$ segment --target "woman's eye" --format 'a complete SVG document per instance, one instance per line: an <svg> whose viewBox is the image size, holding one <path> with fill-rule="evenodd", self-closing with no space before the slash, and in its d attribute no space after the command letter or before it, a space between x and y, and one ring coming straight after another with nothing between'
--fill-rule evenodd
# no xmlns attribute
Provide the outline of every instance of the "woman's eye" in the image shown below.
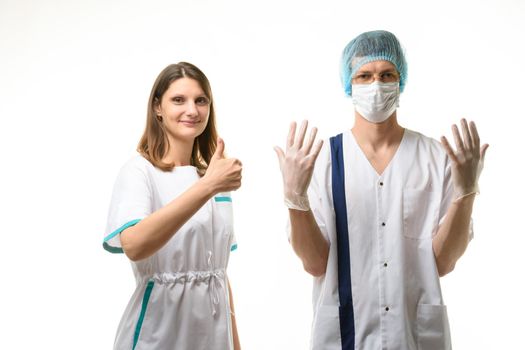
<svg viewBox="0 0 525 350"><path fill-rule="evenodd" d="M201 97L197 99L196 102L199 105L203 105L203 106L208 104L208 99L204 97Z"/></svg>
<svg viewBox="0 0 525 350"><path fill-rule="evenodd" d="M181 97L174 97L173 100L176 104L179 104L184 102L184 99Z"/></svg>

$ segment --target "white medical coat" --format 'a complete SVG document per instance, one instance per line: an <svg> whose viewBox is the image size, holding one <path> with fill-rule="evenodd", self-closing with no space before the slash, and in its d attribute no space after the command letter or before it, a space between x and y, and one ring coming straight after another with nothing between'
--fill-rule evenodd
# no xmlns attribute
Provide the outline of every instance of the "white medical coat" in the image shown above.
<svg viewBox="0 0 525 350"><path fill-rule="evenodd" d="M345 177L345 191L348 222L351 281L351 294L353 298L355 337L355 349L370 350L388 349L409 350L450 350L450 335L446 307L443 301L438 273L432 247L432 239L445 215L452 198L451 165L446 154L438 142L413 131L406 130L398 149L390 163L381 175L375 171L349 131L343 133L343 146ZM331 157L330 142L325 142L317 161L308 194L314 215L322 233L330 245L326 274L314 279L313 296L314 315L311 338L311 348L317 350L341 349L341 337L339 321L339 310L337 245L334 207L332 198Z"/></svg>
<svg viewBox="0 0 525 350"><path fill-rule="evenodd" d="M118 327L114 349L211 350L233 349L232 342L231 320L226 272L229 254L236 246L233 235L231 198L228 193L222 193L211 199L181 227L165 246L147 259L131 263L137 285ZM103 246L110 252L121 253L120 232L164 206L180 195L199 179L196 168L192 166L176 167L173 171L165 172L158 169L143 157L137 155L123 166L115 183Z"/></svg>

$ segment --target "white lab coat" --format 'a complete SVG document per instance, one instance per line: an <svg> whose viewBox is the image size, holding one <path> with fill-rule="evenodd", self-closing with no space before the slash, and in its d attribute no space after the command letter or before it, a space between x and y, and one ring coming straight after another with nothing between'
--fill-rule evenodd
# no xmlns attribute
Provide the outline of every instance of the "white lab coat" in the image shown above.
<svg viewBox="0 0 525 350"><path fill-rule="evenodd" d="M352 297L353 301L355 336L355 349L366 350L392 349L405 350L450 350L450 335L446 307L443 301L438 273L432 248L432 239L445 215L452 198L452 187L450 163L446 154L438 142L413 131L405 130L401 143L394 157L381 175L377 174L356 142L350 131L343 133L346 205L347 209ZM339 307L337 245L334 207L332 198L331 157L330 142L325 142L317 161L308 194L315 219L330 246L326 275L314 279L313 296L314 315L311 338L311 350L341 349L341 335L339 321Z"/></svg>
<svg viewBox="0 0 525 350"><path fill-rule="evenodd" d="M166 350L190 350L233 349L229 298L226 271L230 251L236 248L233 233L231 198L229 193L222 193L211 199L187 222L182 226L166 245L150 257L132 264L137 286L118 326L114 349L123 350L161 349ZM135 156L123 166L115 184L109 212L108 222L104 240L106 250L116 253L122 252L119 233L164 206L184 192L199 179L196 168L191 166L177 167L171 172L161 171L141 156Z"/></svg>

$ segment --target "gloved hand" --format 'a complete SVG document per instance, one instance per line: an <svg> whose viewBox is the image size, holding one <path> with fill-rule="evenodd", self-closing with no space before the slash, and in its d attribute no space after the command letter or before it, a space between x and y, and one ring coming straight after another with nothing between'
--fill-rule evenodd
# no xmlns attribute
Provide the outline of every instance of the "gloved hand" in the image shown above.
<svg viewBox="0 0 525 350"><path fill-rule="evenodd" d="M308 140L304 140L308 125L308 121L303 121L298 133L296 135L296 122L291 124L287 139L286 150L286 154L279 146L273 147L277 154L283 179L285 203L288 208L298 210L306 211L310 210L307 194L307 190L313 173L314 165L323 143L323 141L318 141L314 147L313 146L317 132L316 128L311 129Z"/></svg>
<svg viewBox="0 0 525 350"><path fill-rule="evenodd" d="M455 124L452 127L452 132L454 137L457 150L456 152L452 149L446 137L442 136L440 140L452 162L452 175L454 187L454 196L456 201L469 195L479 193L478 180L482 170L486 151L489 145L485 144L480 148L480 139L474 122L472 120L468 126L466 119L462 119L461 123L463 139L461 137L458 128Z"/></svg>

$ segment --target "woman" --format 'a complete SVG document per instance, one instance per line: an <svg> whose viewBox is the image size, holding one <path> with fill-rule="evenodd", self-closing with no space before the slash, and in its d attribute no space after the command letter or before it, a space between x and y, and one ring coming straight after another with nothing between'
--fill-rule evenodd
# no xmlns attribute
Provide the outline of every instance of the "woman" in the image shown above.
<svg viewBox="0 0 525 350"><path fill-rule="evenodd" d="M230 251L236 248L232 228L232 213L230 191L240 188L242 165L239 160L224 157L224 141L217 137L211 87L205 75L192 64L182 62L165 67L154 83L149 100L146 127L138 146L138 155L127 162L122 168L115 184L103 247L113 253L125 253L131 261L137 283L137 287L118 326L114 349L240 349L233 309L233 302L226 271Z"/></svg>

